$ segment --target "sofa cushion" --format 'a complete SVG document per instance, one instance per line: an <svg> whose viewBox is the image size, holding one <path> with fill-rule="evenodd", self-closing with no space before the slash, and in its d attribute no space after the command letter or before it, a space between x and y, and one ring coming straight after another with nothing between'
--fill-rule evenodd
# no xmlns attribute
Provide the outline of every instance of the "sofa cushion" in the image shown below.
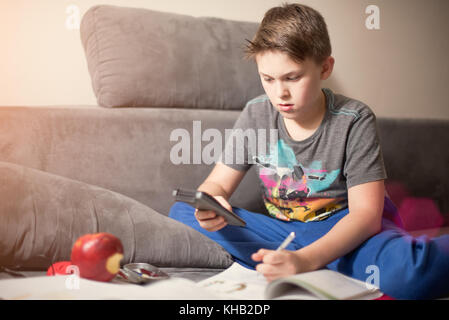
<svg viewBox="0 0 449 320"><path fill-rule="evenodd" d="M146 9L121 7L106 5L98 5L89 9L83 17L80 28L82 44L85 50L93 87L99 105L107 107L168 107L230 109L242 109L247 101L263 92L254 63L243 60L243 48L246 38L251 40L257 29L258 23L233 21L209 17L196 18L191 16L154 11Z"/></svg>
<svg viewBox="0 0 449 320"><path fill-rule="evenodd" d="M101 232L109 232L120 238L125 249L122 264L132 262L144 262L163 267L190 267L225 268L232 263L231 257L222 247L193 229L158 213L152 209L126 196L91 185L11 163L0 162L0 265L11 268L28 269L46 269L52 262L69 260L73 243L83 234Z"/></svg>

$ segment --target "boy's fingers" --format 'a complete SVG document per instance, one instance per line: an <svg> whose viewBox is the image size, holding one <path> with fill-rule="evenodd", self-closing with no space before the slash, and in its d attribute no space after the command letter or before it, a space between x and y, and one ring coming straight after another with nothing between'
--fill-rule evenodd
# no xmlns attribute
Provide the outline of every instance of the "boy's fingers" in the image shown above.
<svg viewBox="0 0 449 320"><path fill-rule="evenodd" d="M225 201L225 198L221 196L215 196L215 199L225 208L232 212L232 207L226 199Z"/></svg>
<svg viewBox="0 0 449 320"><path fill-rule="evenodd" d="M209 231L216 231L220 229L226 225L227 224L224 218L222 217L218 217L216 218L205 220L200 220L200 226L205 229Z"/></svg>
<svg viewBox="0 0 449 320"><path fill-rule="evenodd" d="M255 254L254 252L251 256L251 258L255 261L262 261L263 257L263 255L262 255L257 252Z"/></svg>
<svg viewBox="0 0 449 320"><path fill-rule="evenodd" d="M203 220L212 219L216 217L216 216L215 212L211 211L200 210L196 209L195 211L195 215L198 220Z"/></svg>
<svg viewBox="0 0 449 320"><path fill-rule="evenodd" d="M275 251L271 251L271 252L267 254L263 257L263 261L264 263L275 264L282 263L284 260L281 252Z"/></svg>
<svg viewBox="0 0 449 320"><path fill-rule="evenodd" d="M279 272L278 268L272 265L263 263L259 263L261 264L256 265L256 271L260 272L261 273L266 277L271 277L275 276L279 274Z"/></svg>
<svg viewBox="0 0 449 320"><path fill-rule="evenodd" d="M253 260L260 261L272 250L263 249L259 249L257 252L253 253L253 255L256 259Z"/></svg>
<svg viewBox="0 0 449 320"><path fill-rule="evenodd" d="M259 249L257 252L257 254L262 255L260 256L264 256L273 250L263 249Z"/></svg>
<svg viewBox="0 0 449 320"><path fill-rule="evenodd" d="M282 256L281 252L265 249L259 249L257 252L252 255L253 260L258 261L263 261L263 263L273 264L277 264L283 262Z"/></svg>
<svg viewBox="0 0 449 320"><path fill-rule="evenodd" d="M264 249L260 249L256 254L258 259L259 258L264 262L262 263L274 264L278 264L284 262L284 256L282 252L283 251L279 251Z"/></svg>
<svg viewBox="0 0 449 320"><path fill-rule="evenodd" d="M226 223L228 222L224 221L220 223L211 229L207 230L211 232L217 231L223 228L228 224Z"/></svg>

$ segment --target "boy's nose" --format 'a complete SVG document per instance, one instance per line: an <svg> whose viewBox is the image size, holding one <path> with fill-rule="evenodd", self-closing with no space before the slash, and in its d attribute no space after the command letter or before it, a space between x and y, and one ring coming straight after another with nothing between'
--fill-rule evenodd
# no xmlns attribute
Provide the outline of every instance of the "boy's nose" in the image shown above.
<svg viewBox="0 0 449 320"><path fill-rule="evenodd" d="M281 83L278 83L277 88L276 86L277 95L279 98L284 99L287 97L289 97L289 92L288 88Z"/></svg>

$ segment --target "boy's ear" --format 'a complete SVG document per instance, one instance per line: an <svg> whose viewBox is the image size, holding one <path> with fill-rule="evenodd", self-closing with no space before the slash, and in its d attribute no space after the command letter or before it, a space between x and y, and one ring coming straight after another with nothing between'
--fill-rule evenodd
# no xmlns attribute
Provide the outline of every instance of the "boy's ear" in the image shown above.
<svg viewBox="0 0 449 320"><path fill-rule="evenodd" d="M331 56L330 56L325 59L325 60L321 65L321 80L325 80L328 79L331 74L333 70L334 62L335 64L335 59Z"/></svg>

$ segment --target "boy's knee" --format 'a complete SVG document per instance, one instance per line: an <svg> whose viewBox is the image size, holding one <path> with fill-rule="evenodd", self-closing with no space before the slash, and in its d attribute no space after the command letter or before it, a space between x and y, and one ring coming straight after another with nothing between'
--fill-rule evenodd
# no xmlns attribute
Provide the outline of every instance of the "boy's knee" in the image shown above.
<svg viewBox="0 0 449 320"><path fill-rule="evenodd" d="M396 299L426 299L426 293L422 289L424 282L424 280L416 270L396 270L393 272L386 272L382 275L381 273L381 281L380 290L384 293Z"/></svg>
<svg viewBox="0 0 449 320"><path fill-rule="evenodd" d="M449 270L449 256L445 255L437 244L430 240L422 238L415 242L411 249L412 255L405 264L403 264L401 268L398 264L394 270L384 270L384 275L381 274L381 290L395 298L402 299L432 299L449 295L449 279L447 276L447 270Z"/></svg>
<svg viewBox="0 0 449 320"><path fill-rule="evenodd" d="M170 209L169 212L168 216L173 219L178 220L183 220L182 217L183 217L187 214L189 215L193 215L195 210L193 207L183 202L178 201L173 204Z"/></svg>
<svg viewBox="0 0 449 320"><path fill-rule="evenodd" d="M438 274L426 274L416 271L415 272L411 271L406 275L399 270L390 277L384 280L381 286L381 291L397 299L431 299L440 298L449 294L448 283L447 278Z"/></svg>

